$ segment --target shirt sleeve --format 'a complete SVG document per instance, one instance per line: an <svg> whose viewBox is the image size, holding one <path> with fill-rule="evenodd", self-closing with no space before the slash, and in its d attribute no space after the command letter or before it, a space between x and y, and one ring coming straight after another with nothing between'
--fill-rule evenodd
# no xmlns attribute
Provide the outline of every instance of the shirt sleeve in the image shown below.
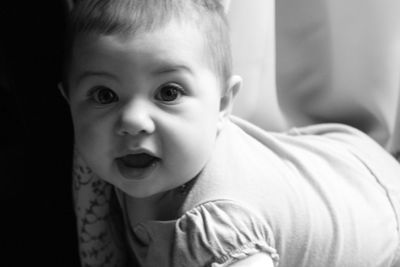
<svg viewBox="0 0 400 267"><path fill-rule="evenodd" d="M233 202L220 200L205 203L185 213L177 222L175 229L175 240L172 254L173 266L202 266L223 267L250 256L259 253L266 253L271 257L276 267L278 265L279 257L274 245L274 240L272 232L268 224L251 210Z"/></svg>

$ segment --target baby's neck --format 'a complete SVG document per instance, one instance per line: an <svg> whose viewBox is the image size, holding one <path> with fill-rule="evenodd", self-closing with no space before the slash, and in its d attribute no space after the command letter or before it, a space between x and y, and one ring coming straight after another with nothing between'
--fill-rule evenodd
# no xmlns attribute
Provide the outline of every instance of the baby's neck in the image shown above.
<svg viewBox="0 0 400 267"><path fill-rule="evenodd" d="M126 206L130 223L133 226L141 222L153 220L162 221L166 221L176 219L179 215L181 206L183 202L184 198L177 190L173 190L165 192L150 197L144 198L135 198L126 196Z"/></svg>

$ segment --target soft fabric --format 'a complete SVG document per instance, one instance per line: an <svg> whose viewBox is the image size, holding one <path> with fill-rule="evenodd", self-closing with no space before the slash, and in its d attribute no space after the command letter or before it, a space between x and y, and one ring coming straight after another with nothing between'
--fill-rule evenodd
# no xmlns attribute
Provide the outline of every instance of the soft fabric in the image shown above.
<svg viewBox="0 0 400 267"><path fill-rule="evenodd" d="M218 137L215 152L206 167L191 183L187 188L180 214L174 221L145 221L132 226L125 217L128 237L132 252L143 266L225 266L256 253L266 253L270 255L276 266L285 267L333 267L340 266L363 267L383 267L400 266L399 248L400 242L399 227L400 215L400 165L376 143L356 129L340 124L324 124L294 129L287 133L273 133L263 131L251 124L233 117ZM117 191L123 211L127 212L123 193Z"/></svg>

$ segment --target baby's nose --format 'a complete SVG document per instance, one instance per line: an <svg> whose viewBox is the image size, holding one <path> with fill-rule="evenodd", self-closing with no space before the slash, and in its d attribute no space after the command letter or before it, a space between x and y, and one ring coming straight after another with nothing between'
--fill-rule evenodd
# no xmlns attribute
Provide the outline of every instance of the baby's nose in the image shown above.
<svg viewBox="0 0 400 267"><path fill-rule="evenodd" d="M151 107L144 101L137 100L128 104L122 109L119 124L117 128L117 133L120 135L128 135L149 134L153 133L155 129L155 125L153 119L151 115Z"/></svg>

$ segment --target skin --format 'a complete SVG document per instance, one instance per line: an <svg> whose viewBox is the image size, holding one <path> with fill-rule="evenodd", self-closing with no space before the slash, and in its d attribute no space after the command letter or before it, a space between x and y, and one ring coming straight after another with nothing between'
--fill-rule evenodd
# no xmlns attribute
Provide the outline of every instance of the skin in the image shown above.
<svg viewBox="0 0 400 267"><path fill-rule="evenodd" d="M81 258L83 266L126 266L128 262L122 233L113 229L123 229L111 184L128 194L129 207L145 206L129 215L132 222L147 219L158 219L157 207L175 207L173 198L168 198L172 202L159 205L158 200L173 189L191 180L204 166L213 151L215 141L230 113L234 96L241 85L240 77L234 76L228 81L226 90L220 87L221 83L209 64L200 33L192 27L172 22L162 28L151 32L141 33L132 38L122 38L118 36L88 35L78 37L73 50L71 69L69 77L70 90L68 99L74 124L77 153L74 165L74 187ZM155 156L158 160L148 168L121 168L121 157L144 152ZM267 266L262 256L258 261L261 266ZM142 210L153 211L144 214ZM88 163L89 169L83 162Z"/></svg>
<svg viewBox="0 0 400 267"><path fill-rule="evenodd" d="M264 253L258 253L239 261L234 263L229 266L234 267L272 267L274 266L273 262L271 258L268 254Z"/></svg>
<svg viewBox="0 0 400 267"><path fill-rule="evenodd" d="M140 198L152 196L180 186L195 177L204 166L213 150L216 137L224 122L229 104L222 92L219 81L206 61L202 37L190 27L175 23L170 23L166 26L153 32L138 34L135 38L123 39L118 36L84 36L77 41L73 54L72 70L70 77L70 104L78 150L95 173L130 196ZM142 152L153 155L159 159L152 167L147 169L129 168L119 158ZM166 100L164 95L175 89L178 95L172 100ZM99 98L105 95L108 99L100 103ZM233 90L229 89L228 94Z"/></svg>

